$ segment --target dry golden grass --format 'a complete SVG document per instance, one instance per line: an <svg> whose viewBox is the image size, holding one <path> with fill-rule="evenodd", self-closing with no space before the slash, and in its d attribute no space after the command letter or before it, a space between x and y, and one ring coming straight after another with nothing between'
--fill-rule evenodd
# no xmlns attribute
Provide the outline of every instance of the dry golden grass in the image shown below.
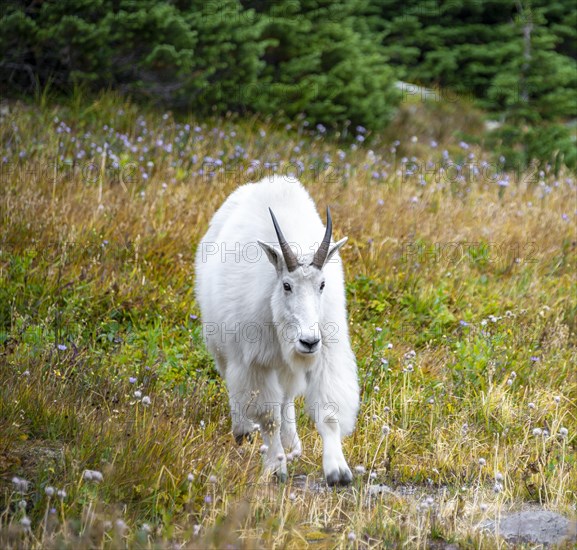
<svg viewBox="0 0 577 550"><path fill-rule="evenodd" d="M500 540L474 528L481 519L533 503L574 516L577 494L577 393L576 202L575 175L531 172L518 176L484 171L489 155L452 137L445 127L418 121L417 141L404 134L394 153L384 136L368 145L332 140L296 125L289 129L247 121L179 122L106 95L91 103L45 108L12 104L1 122L3 156L0 251L0 360L0 546L7 548L151 547L226 548L440 547L452 541L464 548L499 547ZM299 420L305 455L290 467L290 481L282 486L260 476L259 439L237 448L230 433L226 393L204 349L194 299L194 250L215 210L238 184L256 178L245 170L254 159L291 172L302 161L301 179L319 205L331 204L337 236L348 235L351 243L344 249L352 337L363 393L357 429L345 443L345 454L356 471L353 487L329 491L321 480L321 441L303 412ZM469 163L464 179L440 171L446 149L445 170ZM102 483L82 478L86 469L102 472ZM66 498L46 495L46 487L66 490ZM375 494L379 482L395 489ZM14 476L28 480L27 486L11 483ZM408 175L411 161L422 168ZM214 165L215 175L198 174ZM272 174L272 168L260 168L260 176ZM96 148L110 146L105 156Z"/></svg>

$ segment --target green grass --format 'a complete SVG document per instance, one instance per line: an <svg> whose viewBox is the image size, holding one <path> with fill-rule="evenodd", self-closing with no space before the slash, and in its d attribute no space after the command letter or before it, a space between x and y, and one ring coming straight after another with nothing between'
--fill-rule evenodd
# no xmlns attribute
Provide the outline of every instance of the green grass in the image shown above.
<svg viewBox="0 0 577 550"><path fill-rule="evenodd" d="M466 162L483 172L490 154L461 144L452 122L442 124L437 111L406 106L395 126L398 136L375 136L365 143L321 136L299 124L280 129L271 123L228 119L200 122L142 109L110 94L66 106L11 104L1 120L2 170L0 265L0 544L5 548L164 547L171 542L200 547L372 547L382 543L422 547L448 540L465 548L496 547L499 541L474 529L478 520L531 502L572 515L577 494L577 346L575 174L511 175L506 187L486 173L461 179L440 172L444 152L453 164ZM295 171L302 161L304 169L299 175L320 207L330 201L337 236L349 235L349 243L343 250L352 341L358 362L363 401L355 433L345 441L345 454L352 467L359 466L351 490L302 489L302 475L315 484L321 480L321 441L304 412L298 417L305 455L290 467L290 482L280 486L261 476L259 439L238 448L231 437L226 390L202 344L200 315L194 300L194 251L214 211L237 185L272 173L266 162ZM400 493L369 497L370 484L415 487L417 498ZM405 157L420 166L425 185L407 171ZM102 471L102 483L82 479L85 469ZM474 119L474 113L450 111L451 121ZM46 486L66 490L66 497L46 496ZM20 493L11 480L15 475L30 482ZM497 474L503 475L501 492L493 492ZM548 430L549 437L534 436L534 429ZM134 392L151 398L147 407ZM31 523L29 531L20 522L25 516Z"/></svg>

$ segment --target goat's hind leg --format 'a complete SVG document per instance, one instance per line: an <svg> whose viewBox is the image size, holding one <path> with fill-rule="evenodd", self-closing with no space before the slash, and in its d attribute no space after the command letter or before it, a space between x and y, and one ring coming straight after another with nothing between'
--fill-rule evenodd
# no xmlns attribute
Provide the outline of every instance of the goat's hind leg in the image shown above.
<svg viewBox="0 0 577 550"><path fill-rule="evenodd" d="M232 390L229 383L229 401L231 413L232 427L233 436L237 444L241 445L245 439L252 443L254 433L259 428L254 421L250 419L247 413L252 405L254 398L249 391L244 390L240 391Z"/></svg>
<svg viewBox="0 0 577 550"><path fill-rule="evenodd" d="M251 400L250 392L246 392L246 388L239 387L234 377L229 376L231 370L238 369L240 366L235 363L231 364L231 369L227 369L227 362L225 357L216 350L212 350L215 362L215 366L220 374L225 379L229 395L229 401L231 416L233 435L237 444L241 445L245 438L250 442L253 437L253 433L256 429L255 425L243 412L247 407Z"/></svg>
<svg viewBox="0 0 577 550"><path fill-rule="evenodd" d="M300 457L302 453L302 445L296 429L297 423L296 412L293 397L282 404L281 440L283 447L287 453L287 459L290 460Z"/></svg>
<svg viewBox="0 0 577 550"><path fill-rule="evenodd" d="M235 365L229 365L227 372L227 385L229 390L231 409L233 420L233 435L238 440L255 430L255 423L259 426L266 448L263 459L265 471L276 474L281 481L285 481L287 476L286 456L282 446L280 433L281 427L281 412L282 392L275 372L267 369L239 368Z"/></svg>

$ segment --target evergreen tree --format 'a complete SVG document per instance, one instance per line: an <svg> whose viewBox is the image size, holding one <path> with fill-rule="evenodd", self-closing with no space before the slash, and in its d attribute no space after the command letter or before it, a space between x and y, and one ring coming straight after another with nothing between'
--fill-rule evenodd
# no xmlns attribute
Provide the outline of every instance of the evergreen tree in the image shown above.
<svg viewBox="0 0 577 550"><path fill-rule="evenodd" d="M525 163L536 156L544 161L552 160L575 166L575 143L570 134L559 122L577 116L577 65L575 57L577 9L566 0L550 3L543 0L485 0L452 0L447 2L408 0L401 2L390 0L372 0L370 20L374 29L383 31L383 44L392 64L402 64L402 77L412 82L449 89L464 96L475 98L481 107L499 116L504 126L491 137L490 144L514 163Z"/></svg>
<svg viewBox="0 0 577 550"><path fill-rule="evenodd" d="M255 9L266 23L264 37L274 42L265 53L266 66L263 76L263 86L259 97L254 99L259 110L283 111L291 118L303 112L312 123L339 124L346 121L372 128L382 127L391 118L398 95L394 87L395 80L374 34L362 21L364 2L357 0L350 1L312 0L282 0L278 2L245 1L244 5Z"/></svg>
<svg viewBox="0 0 577 550"><path fill-rule="evenodd" d="M568 128L558 122L577 115L577 62L555 50L560 40L547 25L547 9L524 6L518 1L518 15L511 25L517 40L511 40L512 55L492 80L487 95L487 105L502 111L503 128L496 130L488 142L507 158L511 165L524 166L533 159L540 160L541 164L551 162L557 172L563 163L572 168L577 168L577 147Z"/></svg>
<svg viewBox="0 0 577 550"><path fill-rule="evenodd" d="M112 86L139 96L205 111L214 110L218 112L234 107L228 100L234 96L233 91L256 81L262 66L261 58L266 44L259 39L261 28L237 0L220 0L212 4L194 0L173 3L151 0L75 0L67 2L47 1L29 6L24 2L11 2L0 22L0 78L18 89L28 90L37 83L43 85L50 81L65 91L76 82L96 88Z"/></svg>
<svg viewBox="0 0 577 550"><path fill-rule="evenodd" d="M412 82L445 87L479 98L484 108L496 111L507 109L520 98L528 105L524 116L545 119L553 119L563 116L575 116L575 78L577 67L573 55L577 30L569 24L577 18L577 10L567 2L562 0L550 4L542 0L532 4L526 0L452 0L448 2L409 0L402 2L391 0L374 0L371 5L372 15L370 20L375 30L382 30L384 34L383 42L391 63L404 65L404 75Z"/></svg>
<svg viewBox="0 0 577 550"><path fill-rule="evenodd" d="M203 81L186 90L191 107L199 113L252 110L254 106L246 101L247 94L258 85L260 76L264 66L263 55L268 42L261 38L264 24L253 10L243 8L237 0L216 0L207 2L203 0L190 0L182 7L190 26L197 34L194 71L202 74Z"/></svg>

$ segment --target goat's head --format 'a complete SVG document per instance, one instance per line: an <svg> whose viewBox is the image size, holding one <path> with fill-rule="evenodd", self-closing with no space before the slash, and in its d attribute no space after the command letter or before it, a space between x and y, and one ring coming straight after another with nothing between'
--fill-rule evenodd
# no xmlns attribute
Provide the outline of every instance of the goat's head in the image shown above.
<svg viewBox="0 0 577 550"><path fill-rule="evenodd" d="M273 320L285 359L295 359L295 355L300 359L311 359L319 353L323 345L322 336L321 317L324 285L330 285L332 281L325 281L324 267L331 258L345 243L346 237L331 246L332 222L329 208L327 208L327 224L324 237L316 252L297 256L287 242L273 213L269 208L280 247L280 252L269 244L259 241L259 245L263 248L277 272L277 278L271 299Z"/></svg>

